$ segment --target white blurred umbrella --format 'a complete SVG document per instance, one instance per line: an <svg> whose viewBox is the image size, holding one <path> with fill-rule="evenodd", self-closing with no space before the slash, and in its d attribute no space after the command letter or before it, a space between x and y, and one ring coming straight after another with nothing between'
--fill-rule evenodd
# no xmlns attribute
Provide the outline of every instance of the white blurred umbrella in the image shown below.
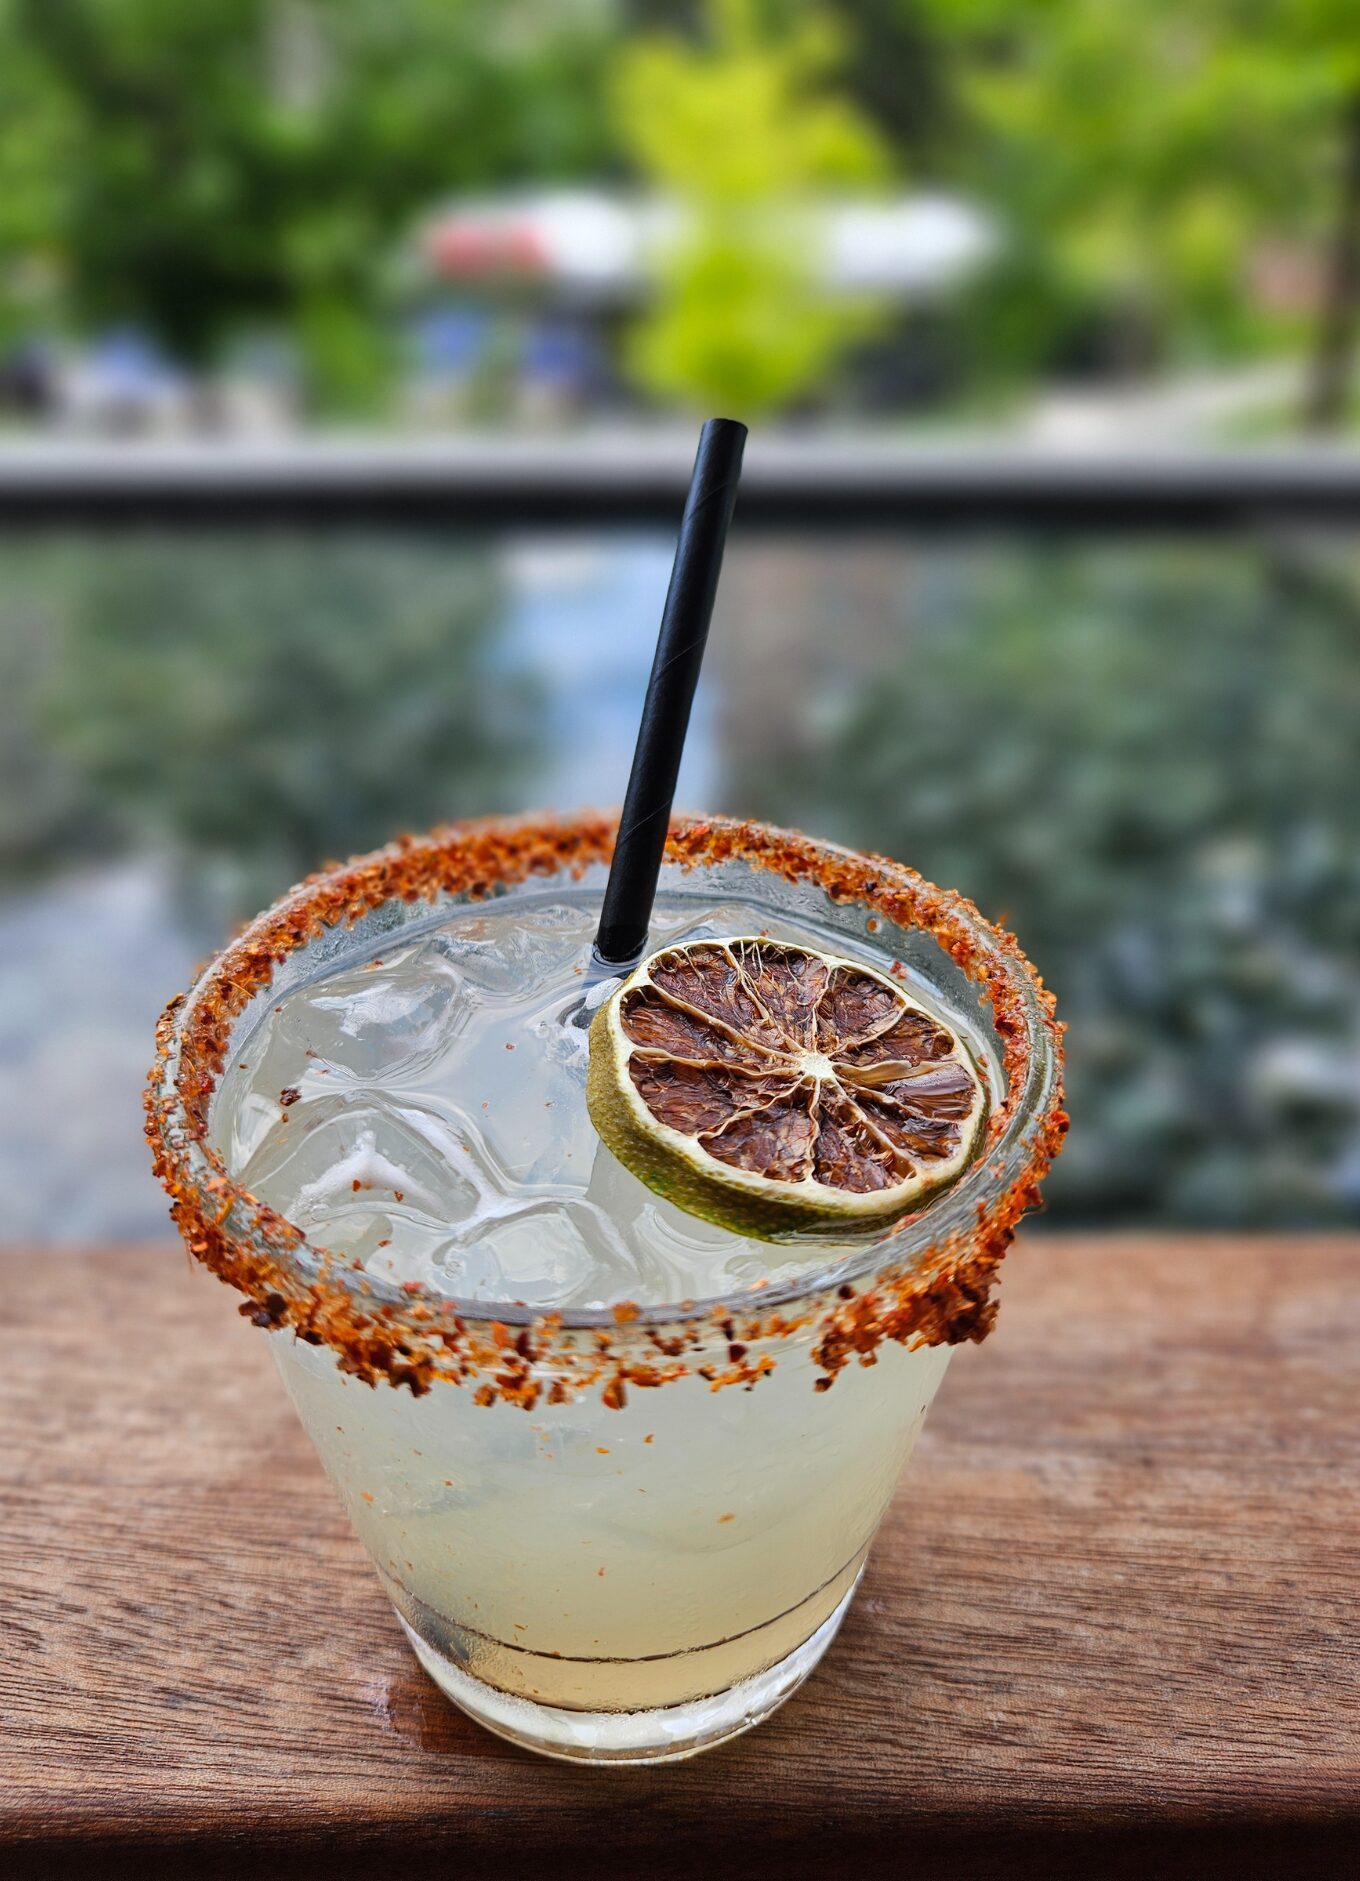
<svg viewBox="0 0 1360 1881"><path fill-rule="evenodd" d="M633 299L646 285L649 258L683 233L687 212L677 204L595 190L511 194L457 200L431 215L419 233L419 252L426 271L443 282L467 285L536 281L576 301L617 302ZM827 287L834 292L876 292L903 299L922 299L946 291L982 266L995 252L999 241L990 219L966 201L940 194L921 194L885 200L829 200L809 205L808 212L822 231L822 264Z"/></svg>

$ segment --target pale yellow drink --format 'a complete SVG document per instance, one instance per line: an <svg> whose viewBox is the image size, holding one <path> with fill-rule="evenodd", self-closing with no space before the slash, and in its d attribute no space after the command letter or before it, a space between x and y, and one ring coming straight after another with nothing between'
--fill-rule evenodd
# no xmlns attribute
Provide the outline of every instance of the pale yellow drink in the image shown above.
<svg viewBox="0 0 1360 1881"><path fill-rule="evenodd" d="M752 825L676 821L652 925L651 945L760 934L877 968L956 1035L987 1088L989 1120L974 1163L914 1214L843 1241L747 1239L678 1211L621 1167L596 1137L584 1102L591 1006L611 991L587 970L612 831L600 818L473 826L398 845L307 884L256 920L164 1017L148 1100L148 1138L190 1251L247 1295L249 1316L269 1331L287 1387L424 1665L450 1696L484 1724L552 1756L645 1762L694 1753L758 1722L807 1676L833 1637L955 1341L987 1331L996 1266L1062 1137L1060 1056L1051 1003L1017 948L966 904L890 864Z"/></svg>
<svg viewBox="0 0 1360 1881"><path fill-rule="evenodd" d="M552 1747L591 1755L628 1754L636 1713L663 1713L677 1749L703 1731L705 1700L727 1709L732 1688L774 1669L774 1688L750 1691L749 1706L763 1711L800 1677L828 1640L860 1574L869 1543L945 1368L949 1347L888 1348L877 1363L818 1394L810 1329L781 1342L774 1369L753 1388L716 1391L697 1373L607 1409L597 1389L560 1404L478 1406L469 1390L442 1383L420 1398L346 1377L330 1350L278 1335L274 1350L299 1412L427 1668L460 1699L474 1679L491 1721L510 1731L523 1723L515 1699L553 1708ZM595 894L556 891L504 909L464 911L422 938L345 966L288 994L241 1043L213 1112L214 1135L245 1184L331 1250L356 1256L367 1270L460 1296L557 1310L732 1296L737 1312L769 1288L854 1255L857 1246L751 1241L681 1213L643 1187L596 1140L583 1104L587 1033L568 1017L581 1000L599 906ZM652 925L655 942L751 928L751 907L662 896ZM826 944L815 924L766 917L765 930L780 939ZM717 1327L710 1361L725 1366L732 1344Z"/></svg>

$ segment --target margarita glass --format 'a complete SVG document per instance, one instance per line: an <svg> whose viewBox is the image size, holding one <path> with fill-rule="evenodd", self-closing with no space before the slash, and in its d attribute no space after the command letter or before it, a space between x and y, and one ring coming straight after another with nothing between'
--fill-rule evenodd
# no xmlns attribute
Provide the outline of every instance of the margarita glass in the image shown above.
<svg viewBox="0 0 1360 1881"><path fill-rule="evenodd" d="M453 1699L488 1727L542 1752L587 1761L656 1761L694 1753L760 1721L806 1677L834 1636L955 1342L986 1334L997 1267L1062 1137L1060 1050L1049 998L1012 940L906 868L756 825L677 819L661 875L654 935L722 926L808 942L891 972L965 1042L990 1091L989 1119L977 1157L954 1185L902 1221L855 1240L753 1242L668 1217L600 1147L590 1170L565 1168L581 1124L528 1116L571 1105L581 978L612 843L611 823L589 817L452 827L310 880L254 923L163 1019L147 1130L181 1230L195 1255L247 1295L254 1321L269 1330L286 1385L423 1665ZM402 1033L429 971L483 974L449 995L432 1029ZM291 1037L303 1080L259 1099ZM535 982L523 937L551 930L556 951ZM319 1051L311 1041L328 1013L348 1041ZM511 1168L488 1212L478 1170ZM463 1208L467 1226L436 1245L432 1223ZM493 1068L514 1063L518 1083L488 1083ZM421 1143L401 1159L415 1111Z"/></svg>

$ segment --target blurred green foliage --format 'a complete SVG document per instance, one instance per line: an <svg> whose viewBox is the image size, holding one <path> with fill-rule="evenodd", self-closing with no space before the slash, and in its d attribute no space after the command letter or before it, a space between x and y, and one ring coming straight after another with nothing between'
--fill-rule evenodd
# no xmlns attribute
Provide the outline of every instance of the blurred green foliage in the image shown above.
<svg viewBox="0 0 1360 1881"><path fill-rule="evenodd" d="M394 264L414 216L455 189L594 170L610 155L598 102L603 41L598 7L499 0L28 0L0 0L0 245L41 262L54 309L81 327L141 320L185 360L205 362L233 331L276 322L300 340L316 393L326 405L363 404L385 384L391 344L387 324ZM23 292L33 269L15 279L10 264L10 324L33 315Z"/></svg>
<svg viewBox="0 0 1360 1881"><path fill-rule="evenodd" d="M1264 1223L1352 1219L1360 1209L1360 864L1354 829L1360 794L1360 561L1352 547L1313 545L998 550L966 557L944 551L909 558L885 665L832 699L829 688L787 740L788 756L739 765L728 792L743 808L906 859L1013 927L1054 991L1067 1024L1073 1133L1050 1190L1059 1218Z"/></svg>
<svg viewBox="0 0 1360 1881"><path fill-rule="evenodd" d="M236 333L282 329L300 345L315 407L374 407L397 364L393 316L410 286L400 262L412 219L448 195L523 182L654 182L682 195L695 218L687 241L658 259L657 297L633 336L631 361L658 397L771 411L835 393L837 360L872 321L869 309L834 307L815 291L806 195L890 181L964 189L997 218L1005 250L956 325L955 394L1082 368L1108 373L1306 348L1314 357L1313 418L1342 417L1360 292L1360 31L1348 0L898 0L393 0L0 0L0 339L29 330L141 322L190 364L210 361Z"/></svg>
<svg viewBox="0 0 1360 1881"><path fill-rule="evenodd" d="M7 872L127 844L172 850L218 881L240 913L323 861L387 841L397 830L508 807L531 779L541 729L535 683L508 668L498 635L505 600L493 560L479 552L387 538L266 536L243 546L226 539L147 536L6 551L0 641L10 683L0 694L0 777L9 784L0 818L0 866Z"/></svg>
<svg viewBox="0 0 1360 1881"><path fill-rule="evenodd" d="M988 285L974 318L999 359L1025 375L1086 343L1087 364L1119 372L1180 360L1226 359L1298 341L1310 314L1310 291L1300 283L1296 308L1264 306L1249 277L1267 243L1285 246L1287 267L1320 270L1339 218L1349 215L1347 166L1360 123L1360 19L1351 0L1142 0L1132 6L1084 0L916 0L912 10L927 18L950 65L959 121L952 172L1004 211L1009 235L1008 263ZM1328 292L1355 298L1360 282L1332 279L1322 289L1324 327Z"/></svg>
<svg viewBox="0 0 1360 1881"><path fill-rule="evenodd" d="M8 884L38 868L49 856L61 863L82 852L87 829L97 844L104 832L97 805L74 771L55 748L47 718L48 703L61 688L66 655L63 552L51 541L8 545L0 562L0 885Z"/></svg>
<svg viewBox="0 0 1360 1881"><path fill-rule="evenodd" d="M1360 740L1360 555L1325 538L1246 543L933 548L869 538L811 582L801 547L772 604L734 575L726 680L732 712L718 750L714 808L763 815L904 858L1012 926L1058 996L1068 1035L1073 1135L1049 1188L1053 1218L1070 1223L1327 1224L1360 1215ZM516 808L542 792L553 704L551 662L525 671L508 642L504 566L488 554L426 539L267 532L234 541L194 537L9 543L0 559L0 881L119 849L181 856L185 918L211 928L260 904L316 863L450 816ZM617 746L627 749L629 701L620 698Z"/></svg>
<svg viewBox="0 0 1360 1881"><path fill-rule="evenodd" d="M828 296L819 278L818 225L810 205L829 191L878 185L888 174L887 152L866 118L832 88L841 43L827 14L813 11L782 27L770 24L757 0L707 0L704 43L693 45L674 37L645 38L623 53L615 90L622 141L645 177L683 205L689 221L680 236L657 256L658 300L633 333L629 361L646 388L690 405L760 416L821 387L847 347L873 330L876 308Z"/></svg>

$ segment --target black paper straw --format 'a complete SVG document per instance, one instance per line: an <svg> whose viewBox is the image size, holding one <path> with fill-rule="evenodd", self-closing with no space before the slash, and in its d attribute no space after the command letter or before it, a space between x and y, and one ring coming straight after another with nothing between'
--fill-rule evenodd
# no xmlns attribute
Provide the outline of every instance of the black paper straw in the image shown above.
<svg viewBox="0 0 1360 1881"><path fill-rule="evenodd" d="M634 964L644 952L680 763L705 647L739 478L747 428L737 421L715 417L702 427L649 681L595 947L597 960L614 968Z"/></svg>

